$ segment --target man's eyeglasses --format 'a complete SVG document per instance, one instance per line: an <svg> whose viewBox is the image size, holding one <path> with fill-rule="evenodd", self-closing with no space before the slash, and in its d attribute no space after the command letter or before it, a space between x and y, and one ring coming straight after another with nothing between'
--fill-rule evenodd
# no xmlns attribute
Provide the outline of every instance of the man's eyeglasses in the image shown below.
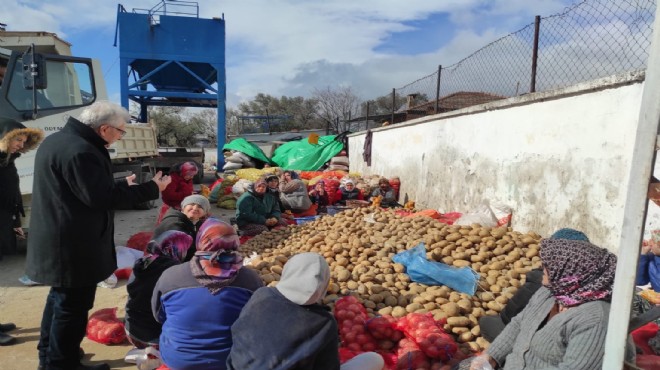
<svg viewBox="0 0 660 370"><path fill-rule="evenodd" d="M121 133L121 137L124 137L125 136L127 132L126 131L113 126L108 126L120 132Z"/></svg>

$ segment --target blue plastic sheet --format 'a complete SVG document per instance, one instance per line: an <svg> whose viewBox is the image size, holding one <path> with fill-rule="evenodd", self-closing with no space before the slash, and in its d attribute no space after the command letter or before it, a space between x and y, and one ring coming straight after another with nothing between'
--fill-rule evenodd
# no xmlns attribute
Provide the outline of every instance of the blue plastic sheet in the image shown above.
<svg viewBox="0 0 660 370"><path fill-rule="evenodd" d="M463 293L474 295L478 284L479 276L474 270L468 267L457 268L446 264L427 260L426 255L425 243L421 243L413 248L397 254L391 259L396 263L400 263L406 267L406 273L410 276L411 280L428 285L445 285L454 290Z"/></svg>

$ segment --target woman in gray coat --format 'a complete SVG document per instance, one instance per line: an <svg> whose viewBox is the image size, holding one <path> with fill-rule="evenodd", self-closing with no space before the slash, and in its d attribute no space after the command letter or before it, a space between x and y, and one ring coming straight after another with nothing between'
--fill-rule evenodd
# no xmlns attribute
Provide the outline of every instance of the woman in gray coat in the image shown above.
<svg viewBox="0 0 660 370"><path fill-rule="evenodd" d="M487 362L494 369L502 368L506 370L521 369L601 369L603 360L605 339L607 328L617 259L615 255L586 241L562 239L545 239L541 241L540 255L544 268L543 286L532 297L525 309L516 316L512 320L484 353L471 360L469 369L484 369ZM634 352L630 347L628 358L634 357ZM460 368L467 368L468 363L462 363Z"/></svg>

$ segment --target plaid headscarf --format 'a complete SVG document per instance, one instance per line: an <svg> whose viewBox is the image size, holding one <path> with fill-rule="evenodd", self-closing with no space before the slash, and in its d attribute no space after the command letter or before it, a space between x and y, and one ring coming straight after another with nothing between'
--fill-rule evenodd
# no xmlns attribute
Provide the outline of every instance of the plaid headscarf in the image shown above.
<svg viewBox="0 0 660 370"><path fill-rule="evenodd" d="M145 255L141 258L141 262L145 268L158 257L164 257L172 259L179 263L183 262L187 252L192 243L192 237L189 235L181 231L170 230L164 232L153 239L146 245Z"/></svg>
<svg viewBox="0 0 660 370"><path fill-rule="evenodd" d="M565 239L545 239L541 241L540 256L549 278L549 288L556 300L566 307L576 306L587 302L601 300L610 302L615 274L617 259L615 255L605 249L594 245L589 242Z"/></svg>
<svg viewBox="0 0 660 370"><path fill-rule="evenodd" d="M237 250L240 244L238 235L232 226L220 220L214 218L210 218L202 224L197 235L196 245L197 251L190 262L191 268L194 276L197 281L208 289L214 295L218 293L221 289L231 283L242 266L243 257Z"/></svg>

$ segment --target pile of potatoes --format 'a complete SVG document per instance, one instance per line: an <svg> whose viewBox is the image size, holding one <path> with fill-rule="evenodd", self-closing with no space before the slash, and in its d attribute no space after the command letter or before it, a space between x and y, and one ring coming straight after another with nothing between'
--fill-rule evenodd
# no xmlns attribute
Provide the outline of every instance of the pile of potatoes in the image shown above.
<svg viewBox="0 0 660 370"><path fill-rule="evenodd" d="M325 302L330 305L340 296L351 294L357 296L365 306L370 316L388 314L397 318L412 312L432 313L435 319L447 319L446 330L456 336L457 341L472 351L481 351L489 345L481 336L478 320L481 316L497 314L525 280L525 275L530 269L540 267L539 248L540 235L533 233L522 234L506 227L492 228L475 224L471 226L449 226L428 217L403 217L390 210L365 207L350 209L333 216L324 216L313 222L260 234L240 247L246 257L252 256L248 265L258 271L266 284L273 287L279 280L283 266L292 255L303 252L316 252L324 256L329 263L332 275ZM474 296L454 291L446 286L429 286L411 281L403 265L391 262L394 255L418 245L421 241L425 243L428 259L459 267L470 267L480 274L479 286Z"/></svg>

